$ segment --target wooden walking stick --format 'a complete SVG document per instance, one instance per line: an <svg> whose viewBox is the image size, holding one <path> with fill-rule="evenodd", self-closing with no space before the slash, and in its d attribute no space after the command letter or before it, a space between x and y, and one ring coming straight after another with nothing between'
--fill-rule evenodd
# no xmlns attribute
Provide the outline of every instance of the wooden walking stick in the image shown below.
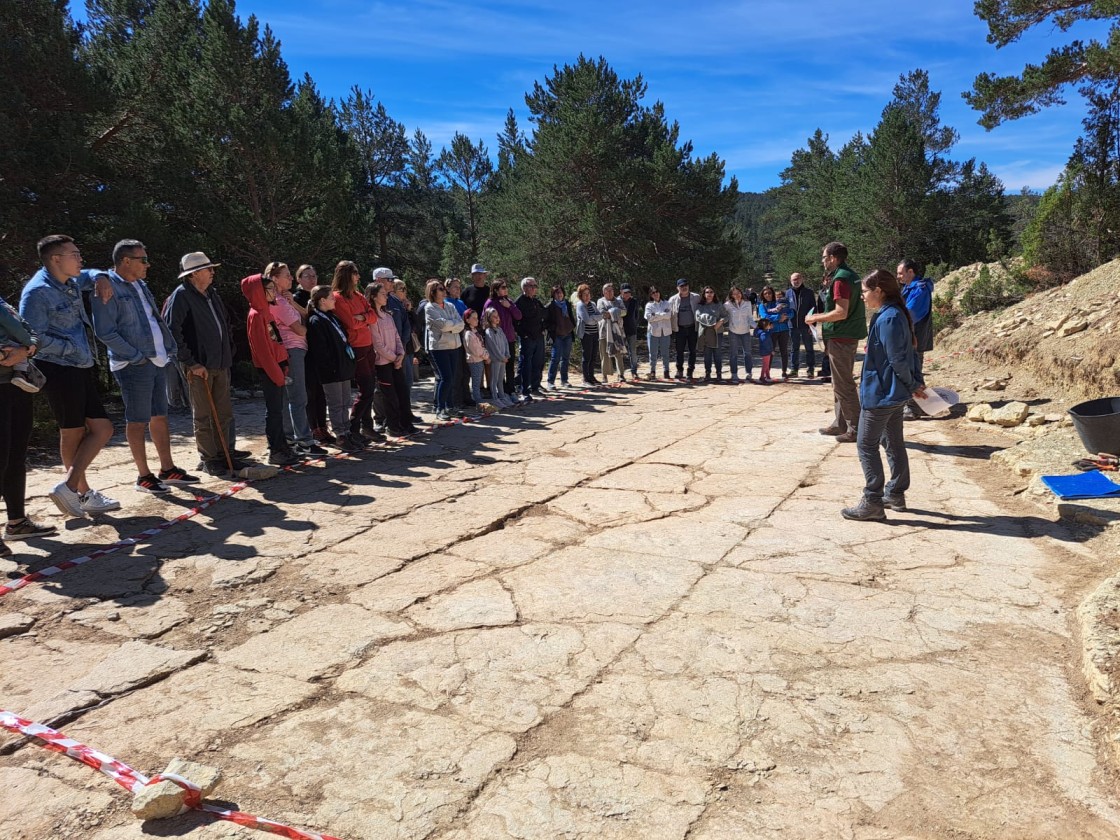
<svg viewBox="0 0 1120 840"><path fill-rule="evenodd" d="M229 449L216 409L211 390L208 376L199 376L196 374L190 374L202 379L211 411L211 418L218 435L225 457L230 476L235 476L235 473Z"/></svg>

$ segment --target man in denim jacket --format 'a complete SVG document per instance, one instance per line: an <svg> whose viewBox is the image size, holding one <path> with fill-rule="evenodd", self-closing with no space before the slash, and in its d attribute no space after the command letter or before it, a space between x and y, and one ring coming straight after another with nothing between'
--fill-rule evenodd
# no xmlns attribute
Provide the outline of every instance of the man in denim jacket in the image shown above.
<svg viewBox="0 0 1120 840"><path fill-rule="evenodd" d="M81 293L95 287L98 298L107 301L112 295L112 286L107 277L99 278L95 285L90 272L83 271L81 253L70 236L55 234L41 240L36 247L43 266L24 287L20 302L20 314L41 339L35 362L47 379L44 390L60 430L60 454L67 476L48 494L61 511L68 516L79 517L120 509L120 504L90 488L85 471L112 436L113 429L101 401L93 368L94 358L87 330L89 324Z"/></svg>
<svg viewBox="0 0 1120 840"><path fill-rule="evenodd" d="M125 408L126 436L138 473L136 490L158 494L170 492L168 485L188 484L198 480L173 464L167 414L166 390L168 365L177 356L177 346L144 279L149 269L149 260L145 246L136 239L125 239L117 243L113 251L113 269L107 273L113 286L114 296L106 302L94 299L92 309L94 330L97 337L108 349L111 369L120 387ZM145 437L145 426L149 430L160 460L160 473L155 476L148 466Z"/></svg>

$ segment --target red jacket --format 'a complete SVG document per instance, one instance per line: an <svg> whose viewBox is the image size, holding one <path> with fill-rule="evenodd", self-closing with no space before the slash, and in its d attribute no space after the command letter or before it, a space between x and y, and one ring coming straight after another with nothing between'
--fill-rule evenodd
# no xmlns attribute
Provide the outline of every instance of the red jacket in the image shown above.
<svg viewBox="0 0 1120 840"><path fill-rule="evenodd" d="M349 342L353 348L358 349L372 346L372 336L370 328L377 320L377 316L369 302L362 294L355 292L348 298L335 290L332 294L336 302L335 315L346 328ZM366 319L362 321L356 320L354 316L362 316Z"/></svg>
<svg viewBox="0 0 1120 840"><path fill-rule="evenodd" d="M267 375L271 381L279 387L283 386L285 381L288 356L268 304L261 274L254 274L242 279L241 289L250 306L247 321L247 333L253 364Z"/></svg>

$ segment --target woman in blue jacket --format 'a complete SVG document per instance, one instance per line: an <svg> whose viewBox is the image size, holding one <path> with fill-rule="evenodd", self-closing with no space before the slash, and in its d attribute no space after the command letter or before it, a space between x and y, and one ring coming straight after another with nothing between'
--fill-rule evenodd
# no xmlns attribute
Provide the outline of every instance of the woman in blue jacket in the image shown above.
<svg viewBox="0 0 1120 840"><path fill-rule="evenodd" d="M789 380L790 335L793 313L788 300L785 296L777 297L773 286L765 285L762 290L758 306L758 319L768 319L772 325L770 334L781 358L783 380Z"/></svg>
<svg viewBox="0 0 1120 840"><path fill-rule="evenodd" d="M843 518L855 520L885 520L885 506L897 511L906 511L905 493L910 483L908 458L903 439L903 411L911 396L925 397L924 381L917 358L913 323L904 302L897 279L886 271L878 270L863 278L861 292L866 308L877 311L870 323L859 393L861 406L856 445L865 480L863 496L858 505L841 510ZM879 451L880 444L885 448L891 473L890 482L885 482L883 466Z"/></svg>

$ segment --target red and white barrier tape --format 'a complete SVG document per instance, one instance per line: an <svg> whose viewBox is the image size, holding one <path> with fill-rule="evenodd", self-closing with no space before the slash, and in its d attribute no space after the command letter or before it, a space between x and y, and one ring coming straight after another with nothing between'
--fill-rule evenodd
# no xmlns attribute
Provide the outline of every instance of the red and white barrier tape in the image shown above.
<svg viewBox="0 0 1120 840"><path fill-rule="evenodd" d="M201 799L200 789L190 781L174 774L160 774L149 778L120 761L72 739L49 727L20 717L6 710L0 710L0 728L35 738L43 748L65 755L102 773L133 794L150 785L162 781L170 781L187 790L186 806L212 815L216 818L295 840L340 840L334 836L303 830L243 812L226 809L204 803Z"/></svg>
<svg viewBox="0 0 1120 840"><path fill-rule="evenodd" d="M19 590L33 583L66 570L115 553L159 534L178 523L191 519L222 499L233 495L246 488L250 482L240 482L214 495L201 498L199 504L177 516L135 535L123 539L83 556L41 569L17 579L8 584L0 585L0 596Z"/></svg>

